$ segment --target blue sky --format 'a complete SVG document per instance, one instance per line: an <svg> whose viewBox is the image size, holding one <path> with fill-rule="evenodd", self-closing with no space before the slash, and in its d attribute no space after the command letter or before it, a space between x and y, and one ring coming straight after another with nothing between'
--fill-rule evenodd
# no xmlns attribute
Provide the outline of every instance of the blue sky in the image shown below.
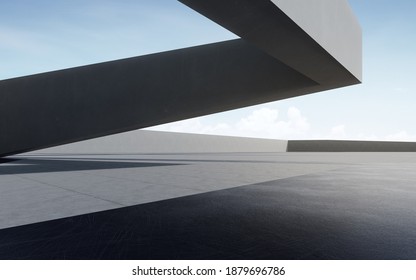
<svg viewBox="0 0 416 280"><path fill-rule="evenodd" d="M362 26L363 32L363 84L260 105L160 126L152 129L186 132L291 139L359 139L416 141L416 112L415 108L416 100L415 68L416 60L416 16L416 1L402 0L395 1L377 0L349 0L350 4ZM211 22L175 0L143 1L132 0L116 1L43 1L16 0L0 2L0 80L42 72L151 53L236 38L233 34Z"/></svg>

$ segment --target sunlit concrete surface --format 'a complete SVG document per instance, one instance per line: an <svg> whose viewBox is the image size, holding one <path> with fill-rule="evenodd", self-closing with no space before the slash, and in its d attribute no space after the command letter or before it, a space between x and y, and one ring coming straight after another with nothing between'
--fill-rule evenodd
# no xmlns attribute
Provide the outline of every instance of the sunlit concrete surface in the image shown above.
<svg viewBox="0 0 416 280"><path fill-rule="evenodd" d="M287 156L281 153L206 153L204 154L163 154L111 155L43 154L14 157L17 161L2 163L0 171L0 184L1 188L0 207L1 211L0 228L20 225L131 205L218 190L338 168L345 165L341 162L312 162Z"/></svg>

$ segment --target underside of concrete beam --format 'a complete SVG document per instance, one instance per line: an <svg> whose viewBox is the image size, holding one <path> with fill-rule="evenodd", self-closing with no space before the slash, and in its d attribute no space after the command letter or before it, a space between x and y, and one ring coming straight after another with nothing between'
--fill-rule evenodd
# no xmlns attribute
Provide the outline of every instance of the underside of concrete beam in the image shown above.
<svg viewBox="0 0 416 280"><path fill-rule="evenodd" d="M0 157L98 137L214 113L359 83L361 78L360 73L352 73L326 49L274 3L267 0L211 1L183 0L182 2L240 36L240 39L137 57L0 81ZM360 56L352 54L351 58L361 65ZM360 40L353 40L352 45L360 44ZM357 38L361 38L360 32L356 32ZM350 26L347 19L345 25Z"/></svg>

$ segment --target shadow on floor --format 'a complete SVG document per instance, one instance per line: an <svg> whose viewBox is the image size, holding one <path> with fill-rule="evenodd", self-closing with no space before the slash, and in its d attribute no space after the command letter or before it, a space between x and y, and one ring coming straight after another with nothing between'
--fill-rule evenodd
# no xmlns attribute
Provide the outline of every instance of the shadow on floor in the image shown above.
<svg viewBox="0 0 416 280"><path fill-rule="evenodd" d="M393 189L382 179L369 181L360 175L364 172L359 168L346 171L308 175L166 200L17 227L0 230L0 259L196 259L406 259L416 259L416 226L414 219L416 212L414 205L416 194L412 180Z"/></svg>
<svg viewBox="0 0 416 280"><path fill-rule="evenodd" d="M8 158L0 158L0 164L12 162L19 160L20 159Z"/></svg>
<svg viewBox="0 0 416 280"><path fill-rule="evenodd" d="M127 162L110 160L112 161L98 160L72 160L50 159L2 159L3 163L8 162L8 163L13 162L13 165L0 166L0 175L11 175L33 173L73 171L94 170L110 169L135 168L166 166L179 165L181 164L167 163L143 162Z"/></svg>

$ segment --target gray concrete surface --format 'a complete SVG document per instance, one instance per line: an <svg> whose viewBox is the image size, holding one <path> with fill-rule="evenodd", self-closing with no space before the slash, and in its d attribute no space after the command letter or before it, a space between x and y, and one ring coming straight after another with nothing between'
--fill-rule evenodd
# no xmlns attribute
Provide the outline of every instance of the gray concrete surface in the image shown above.
<svg viewBox="0 0 416 280"><path fill-rule="evenodd" d="M353 170L354 182L359 188L376 187L383 187L382 181L391 182L389 186L393 191L397 184L405 186L411 191L416 182L413 172L416 167L416 153L315 153L185 153L153 154L91 154L33 153L12 157L16 161L11 161L0 164L0 228L5 228L116 208L236 187L310 174L330 174L336 171L338 180L342 180L342 170ZM344 183L352 179L349 173ZM380 177L377 172L384 175Z"/></svg>

